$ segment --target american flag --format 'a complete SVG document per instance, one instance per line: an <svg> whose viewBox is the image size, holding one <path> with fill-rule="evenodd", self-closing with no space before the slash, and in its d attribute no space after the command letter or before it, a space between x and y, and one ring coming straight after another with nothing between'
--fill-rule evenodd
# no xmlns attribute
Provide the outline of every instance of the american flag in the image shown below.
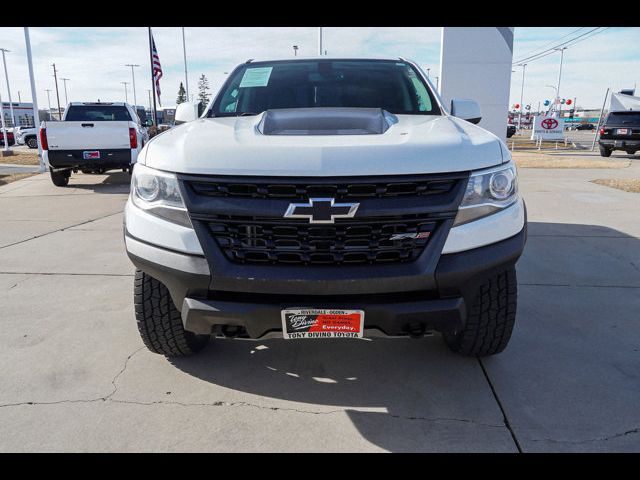
<svg viewBox="0 0 640 480"><path fill-rule="evenodd" d="M163 74L158 54L153 36L151 36L152 40L152 48L153 76L155 84L158 101L161 106L160 96L161 94L160 84L159 82L163 75Z"/></svg>

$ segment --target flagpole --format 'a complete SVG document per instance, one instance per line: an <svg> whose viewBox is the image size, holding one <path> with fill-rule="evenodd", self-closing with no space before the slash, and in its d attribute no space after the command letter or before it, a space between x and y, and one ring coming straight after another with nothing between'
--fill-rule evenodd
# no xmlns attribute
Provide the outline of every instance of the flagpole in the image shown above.
<svg viewBox="0 0 640 480"><path fill-rule="evenodd" d="M153 96L153 111L152 113L153 117L152 122L153 120L153 125L157 127L157 117L156 96L156 92L154 78L153 55L153 44L151 28L148 26L149 42L150 61L151 67L151 77Z"/></svg>

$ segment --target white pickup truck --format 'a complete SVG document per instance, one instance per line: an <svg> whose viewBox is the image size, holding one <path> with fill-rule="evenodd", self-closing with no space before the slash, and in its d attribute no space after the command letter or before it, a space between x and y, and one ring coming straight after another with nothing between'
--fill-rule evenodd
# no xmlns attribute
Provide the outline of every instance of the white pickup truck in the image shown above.
<svg viewBox="0 0 640 480"><path fill-rule="evenodd" d="M519 193L515 165L504 141L476 125L481 119L480 106L472 100L456 99L446 106L416 63L401 58L365 59L319 57L242 63L234 70L202 116L194 104L180 104L175 113L178 126L152 139L141 152L133 173L131 193L125 208L125 246L136 269L134 285L135 316L142 339L150 350L170 357L191 354L205 347L209 336L245 338L313 339L406 336L417 338L438 330L452 351L476 356L497 354L507 346L516 318L517 288L515 265L524 248L527 229L525 204Z"/></svg>
<svg viewBox="0 0 640 480"><path fill-rule="evenodd" d="M61 187L68 185L71 172L96 173L103 173L108 170L119 169L129 172L136 161L139 153L148 139L146 130L132 106L122 102L105 103L72 102L66 107L62 122L43 122L40 128L40 137L45 162L50 168L51 177L54 184Z"/></svg>

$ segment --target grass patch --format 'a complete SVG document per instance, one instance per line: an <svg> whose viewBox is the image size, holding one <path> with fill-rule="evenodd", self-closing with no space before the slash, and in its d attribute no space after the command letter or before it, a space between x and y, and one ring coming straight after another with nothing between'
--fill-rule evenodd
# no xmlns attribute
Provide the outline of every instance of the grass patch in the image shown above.
<svg viewBox="0 0 640 480"><path fill-rule="evenodd" d="M2 186L12 182L26 178L27 178L36 174L37 173L14 173L16 174L12 174L0 175L0 186Z"/></svg>
<svg viewBox="0 0 640 480"><path fill-rule="evenodd" d="M512 157L518 167L525 168L556 168L579 169L615 169L626 168L631 165L631 161L627 160L607 159L606 160L599 157L589 156L547 155L540 153L526 153L512 152Z"/></svg>
<svg viewBox="0 0 640 480"><path fill-rule="evenodd" d="M37 149L33 150L23 150L13 149L14 155L6 157L0 157L0 163L5 164L28 165L39 165L39 160L38 153Z"/></svg>
<svg viewBox="0 0 640 480"><path fill-rule="evenodd" d="M597 179L590 181L593 183L625 191L627 192L640 193L640 179Z"/></svg>

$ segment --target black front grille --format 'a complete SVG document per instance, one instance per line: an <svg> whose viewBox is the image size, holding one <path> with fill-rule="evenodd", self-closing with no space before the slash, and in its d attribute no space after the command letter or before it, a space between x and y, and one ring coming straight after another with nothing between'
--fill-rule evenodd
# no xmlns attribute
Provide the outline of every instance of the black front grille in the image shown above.
<svg viewBox="0 0 640 480"><path fill-rule="evenodd" d="M287 265L320 265L337 266L411 263L419 258L433 237L441 238L440 229L455 216L464 191L468 172L449 174L322 178L250 177L180 175L182 193L192 221L208 259L218 258L221 251L229 262L238 264ZM285 218L284 215L291 203L308 204L310 198L332 198L339 202L360 204L354 218L336 218L334 223L310 223L307 218Z"/></svg>
<svg viewBox="0 0 640 480"><path fill-rule="evenodd" d="M189 184L197 195L217 197L259 198L270 199L304 199L312 197L327 197L339 199L352 199L378 197L420 196L435 195L449 192L455 185L456 179L439 178L431 179L359 182L348 182L332 184L312 183L298 183L254 181L224 182L212 181L194 181Z"/></svg>
<svg viewBox="0 0 640 480"><path fill-rule="evenodd" d="M208 222L208 229L227 258L232 261L244 263L279 264L329 264L333 265L350 264L374 264L408 262L415 260L421 253L439 221L427 217L411 216L407 218L369 218L361 220L336 221L336 224L318 225L310 224L306 221L295 221L279 219L231 218L220 218ZM395 234L398 238L392 239Z"/></svg>

